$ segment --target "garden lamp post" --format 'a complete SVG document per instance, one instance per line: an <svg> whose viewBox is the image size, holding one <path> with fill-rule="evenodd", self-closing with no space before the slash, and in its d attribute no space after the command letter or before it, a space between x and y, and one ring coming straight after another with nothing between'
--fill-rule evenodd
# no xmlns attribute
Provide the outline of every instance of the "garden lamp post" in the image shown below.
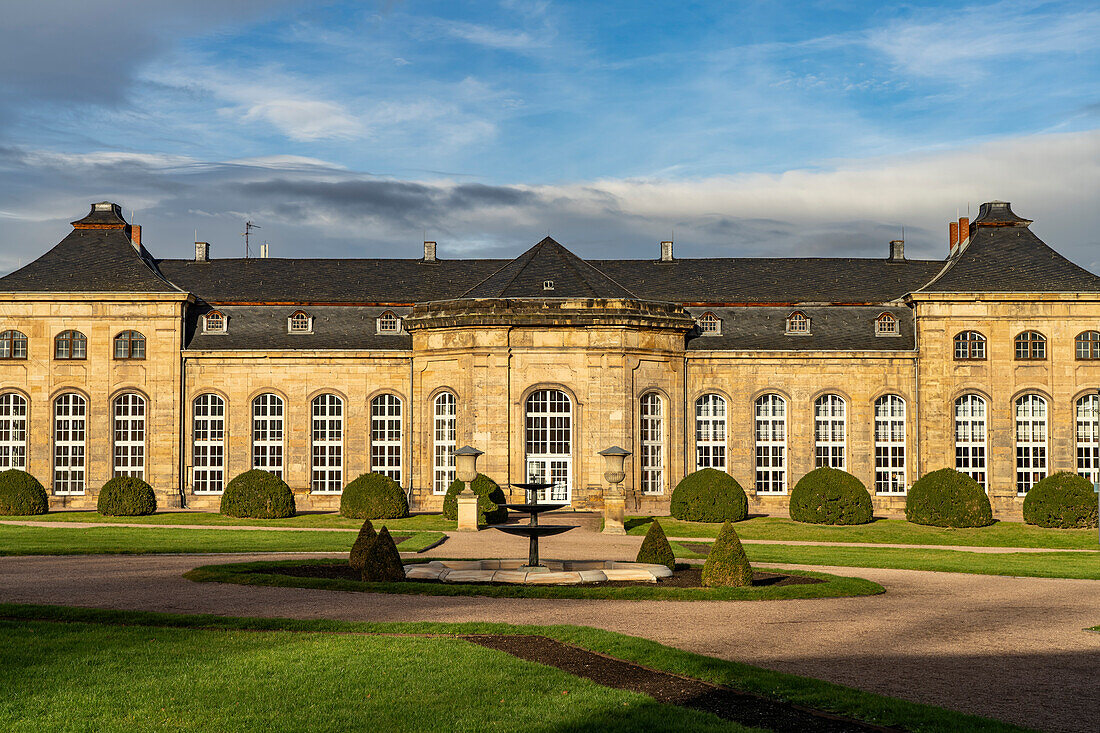
<svg viewBox="0 0 1100 733"><path fill-rule="evenodd" d="M478 498L471 488L471 484L477 477L476 462L483 452L468 445L455 450L456 478L466 484L465 488L456 496L457 506L457 531L478 531Z"/></svg>
<svg viewBox="0 0 1100 733"><path fill-rule="evenodd" d="M604 525L603 532L610 534L625 534L625 498L621 483L625 478L625 460L632 453L616 445L599 452L604 458L604 478L610 485L604 495Z"/></svg>

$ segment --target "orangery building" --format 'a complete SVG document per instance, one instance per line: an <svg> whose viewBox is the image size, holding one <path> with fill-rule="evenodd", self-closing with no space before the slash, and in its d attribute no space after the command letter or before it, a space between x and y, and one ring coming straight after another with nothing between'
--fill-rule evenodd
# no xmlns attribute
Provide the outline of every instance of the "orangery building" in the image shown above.
<svg viewBox="0 0 1100 733"><path fill-rule="evenodd" d="M1052 251L1005 202L984 203L974 221L951 222L945 260L907 260L902 241L891 242L884 258L676 258L669 241L650 259L584 261L549 236L513 259L440 260L431 241L417 259L216 258L199 242L193 259L157 259L114 203L96 203L57 246L0 281L0 469L27 469L47 487L53 506L92 507L102 483L117 475L140 475L156 489L161 505L216 509L226 481L253 467L277 473L293 488L300 509L335 509L343 486L364 471L386 472L407 490L413 510L437 510L454 475L454 450L467 443L484 452L478 468L502 484L542 478L554 484L549 497L580 507L600 507L604 488L601 450L616 444L631 451L625 483L630 511L666 512L672 488L686 474L706 466L731 473L749 493L751 511L784 513L788 489L815 466L841 467L865 482L880 513L899 512L911 482L932 470L953 466L986 487L998 517L1018 516L1027 490L1051 471L1073 471L1097 480L1100 370L1100 278Z"/></svg>

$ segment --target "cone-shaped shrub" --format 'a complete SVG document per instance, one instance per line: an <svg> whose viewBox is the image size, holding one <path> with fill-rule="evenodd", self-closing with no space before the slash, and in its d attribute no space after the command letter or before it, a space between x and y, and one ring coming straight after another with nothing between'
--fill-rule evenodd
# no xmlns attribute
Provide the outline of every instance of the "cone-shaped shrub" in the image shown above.
<svg viewBox="0 0 1100 733"><path fill-rule="evenodd" d="M507 499L497 483L487 476L479 473L471 484L471 489L478 497L478 525L484 525L500 523L507 519L507 510L499 505L506 503ZM456 479L449 487L443 502L443 514L446 519L457 520L457 495L465 489L465 483Z"/></svg>
<svg viewBox="0 0 1100 733"><path fill-rule="evenodd" d="M97 511L103 516L141 516L150 515L156 512L157 504L155 493L151 486L140 478L127 476L118 476L105 483L100 492L97 502Z"/></svg>
<svg viewBox="0 0 1100 733"><path fill-rule="evenodd" d="M1023 518L1026 523L1051 528L1074 528L1097 527L1098 519L1097 496L1090 481L1076 474L1068 472L1060 472L1047 477L1038 482L1027 492L1023 504Z"/></svg>
<svg viewBox="0 0 1100 733"><path fill-rule="evenodd" d="M378 535L369 519L366 519L359 532L351 550L349 560L349 564L352 569L362 572L366 556L370 548L376 540Z"/></svg>
<svg viewBox="0 0 1100 733"><path fill-rule="evenodd" d="M674 518L686 521L709 522L740 521L746 518L748 505L746 494L737 481L727 473L711 468L706 468L685 476L674 489L670 501L670 513Z"/></svg>
<svg viewBox="0 0 1100 733"><path fill-rule="evenodd" d="M237 476L226 485L221 501L220 510L223 515L244 518L284 518L294 516L296 511L294 497L289 487L283 480L273 473L257 469L253 469Z"/></svg>
<svg viewBox="0 0 1100 733"><path fill-rule="evenodd" d="M386 475L372 472L360 475L345 487L341 496L340 509L341 516L357 519L390 519L406 517L409 513L408 501L405 492L396 481Z"/></svg>
<svg viewBox="0 0 1100 733"><path fill-rule="evenodd" d="M958 528L979 527L990 525L993 521L991 506L987 495L978 483L969 476L948 467L925 475L913 484L906 499L905 518L910 522L923 525Z"/></svg>
<svg viewBox="0 0 1100 733"><path fill-rule="evenodd" d="M640 563L660 564L667 566L670 570L675 570L675 559L673 551L659 522L655 519L650 525L637 556L636 561Z"/></svg>
<svg viewBox="0 0 1100 733"><path fill-rule="evenodd" d="M752 585L753 571L736 532L731 522L727 521L723 526L709 553L702 570L702 585L708 587L731 587Z"/></svg>
<svg viewBox="0 0 1100 733"><path fill-rule="evenodd" d="M404 580L405 574L398 550L387 528L383 526L367 552L362 570L362 577L363 581L382 582L390 582Z"/></svg>
<svg viewBox="0 0 1100 733"><path fill-rule="evenodd" d="M827 467L822 467L809 472L799 480L791 492L789 503L789 515L792 520L808 523L832 525L853 525L869 523L872 519L872 504L869 492L859 479L843 470Z"/></svg>
<svg viewBox="0 0 1100 733"><path fill-rule="evenodd" d="M14 515L21 516L45 514L48 510L48 496L42 484L32 475L19 469L10 469L0 473L0 515Z"/></svg>

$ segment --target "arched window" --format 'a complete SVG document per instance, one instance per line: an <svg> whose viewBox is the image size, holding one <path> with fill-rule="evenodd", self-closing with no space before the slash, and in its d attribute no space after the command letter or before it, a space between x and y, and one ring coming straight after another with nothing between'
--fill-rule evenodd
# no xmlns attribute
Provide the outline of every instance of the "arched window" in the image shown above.
<svg viewBox="0 0 1100 733"><path fill-rule="evenodd" d="M785 493L787 485L786 456L786 401L778 394L765 394L755 400L755 476L756 492L770 494Z"/></svg>
<svg viewBox="0 0 1100 733"><path fill-rule="evenodd" d="M79 394L69 393L58 396L54 403L54 457L53 490L55 494L83 494L85 490L85 448L87 405L85 398Z"/></svg>
<svg viewBox="0 0 1100 733"><path fill-rule="evenodd" d="M717 394L710 393L700 396L695 402L696 422L696 470L710 468L725 471L727 466L726 456L727 442L727 404L725 399Z"/></svg>
<svg viewBox="0 0 1100 733"><path fill-rule="evenodd" d="M455 454L457 435L456 415L457 401L455 395L449 392L440 392L433 401L433 494L445 494L450 485L455 479Z"/></svg>
<svg viewBox="0 0 1100 733"><path fill-rule="evenodd" d="M1100 331L1086 331L1077 335L1075 341L1075 346L1076 358L1079 360L1100 360Z"/></svg>
<svg viewBox="0 0 1100 733"><path fill-rule="evenodd" d="M392 394L382 394L371 400L371 470L388 476L398 483L402 484L402 440L403 436L402 403L398 397Z"/></svg>
<svg viewBox="0 0 1100 733"><path fill-rule="evenodd" d="M986 338L980 332L974 331L964 331L955 335L954 340L954 358L957 360L982 360L986 359Z"/></svg>
<svg viewBox="0 0 1100 733"><path fill-rule="evenodd" d="M68 330L62 332L55 337L55 359L62 360L81 360L86 359L87 341L85 336L80 331Z"/></svg>
<svg viewBox="0 0 1100 733"><path fill-rule="evenodd" d="M834 394L819 396L815 402L815 467L828 467L844 470L846 465L846 404L844 398Z"/></svg>
<svg viewBox="0 0 1100 733"><path fill-rule="evenodd" d="M1077 473L1095 483L1100 480L1100 433L1097 423L1099 417L1100 399L1095 393L1079 398L1076 403L1076 439Z"/></svg>
<svg viewBox="0 0 1100 733"><path fill-rule="evenodd" d="M979 485L988 490L986 477L987 419L986 401L981 396L970 394L958 398L955 402L955 434L956 470L973 478Z"/></svg>
<svg viewBox="0 0 1100 733"><path fill-rule="evenodd" d="M884 395L876 399L874 404L875 414L874 422L875 442L875 489L877 493L890 494L904 493L907 485L906 468L906 403L899 395Z"/></svg>
<svg viewBox="0 0 1100 733"><path fill-rule="evenodd" d="M876 336L894 336L899 335L898 319L893 315L889 313L882 313L876 318L875 325Z"/></svg>
<svg viewBox="0 0 1100 733"><path fill-rule="evenodd" d="M193 489L195 493L221 493L224 486L225 406L225 402L220 396L213 394L205 394L197 396L193 403Z"/></svg>
<svg viewBox="0 0 1100 733"><path fill-rule="evenodd" d="M146 400L138 394L129 393L120 395L114 401L113 411L114 427L113 433L114 451L114 476L130 476L144 479L145 465Z"/></svg>
<svg viewBox="0 0 1100 733"><path fill-rule="evenodd" d="M0 394L0 470L17 469L26 469L27 401L22 395L15 393Z"/></svg>
<svg viewBox="0 0 1100 733"><path fill-rule="evenodd" d="M721 320L711 312L706 312L697 321L700 331L704 334L710 334L719 335L721 332Z"/></svg>
<svg viewBox="0 0 1100 733"><path fill-rule="evenodd" d="M786 320L786 333L800 335L805 335L810 333L810 320L802 311L795 311L788 316Z"/></svg>
<svg viewBox="0 0 1100 733"><path fill-rule="evenodd" d="M28 343L26 335L19 331L15 330L8 330L0 333L0 359L17 359L22 360L27 358L27 345Z"/></svg>
<svg viewBox="0 0 1100 733"><path fill-rule="evenodd" d="M293 313L288 320L288 332L293 333L308 333L312 331L312 317L300 310Z"/></svg>
<svg viewBox="0 0 1100 733"><path fill-rule="evenodd" d="M658 495L664 493L664 439L665 435L663 401L658 393L649 393L642 396L640 406L641 450L641 485L642 493L648 495Z"/></svg>
<svg viewBox="0 0 1100 733"><path fill-rule="evenodd" d="M572 405L569 396L559 389L546 389L533 392L527 399L525 405L525 445L527 482L536 483L552 483L549 499L555 502L569 502L571 498ZM537 500L546 501L546 491L539 493Z"/></svg>
<svg viewBox="0 0 1100 733"><path fill-rule="evenodd" d="M1025 331L1015 337L1015 358L1018 360L1041 360L1046 358L1046 337L1042 334L1036 331Z"/></svg>
<svg viewBox="0 0 1100 733"><path fill-rule="evenodd" d="M212 310L203 316L204 332L209 333L225 333L227 329L227 320L224 314L217 310Z"/></svg>
<svg viewBox="0 0 1100 733"><path fill-rule="evenodd" d="M141 333L131 330L121 332L115 337L114 344L114 359L144 359L146 354L146 339Z"/></svg>
<svg viewBox="0 0 1100 733"><path fill-rule="evenodd" d="M268 471L283 478L283 451L284 403L280 397L270 392L257 396L252 402L252 468Z"/></svg>
<svg viewBox="0 0 1100 733"><path fill-rule="evenodd" d="M379 333L398 333L400 330L400 319L391 311L386 311L378 318L377 327Z"/></svg>
<svg viewBox="0 0 1100 733"><path fill-rule="evenodd" d="M1047 475L1048 462L1047 457L1047 401L1039 395L1024 395L1016 400L1015 407L1016 439L1016 482L1018 494L1022 496L1036 483Z"/></svg>
<svg viewBox="0 0 1100 733"><path fill-rule="evenodd" d="M311 489L315 492L341 492L343 487L343 400L335 394L322 394L312 399L311 408L312 468L311 473Z"/></svg>

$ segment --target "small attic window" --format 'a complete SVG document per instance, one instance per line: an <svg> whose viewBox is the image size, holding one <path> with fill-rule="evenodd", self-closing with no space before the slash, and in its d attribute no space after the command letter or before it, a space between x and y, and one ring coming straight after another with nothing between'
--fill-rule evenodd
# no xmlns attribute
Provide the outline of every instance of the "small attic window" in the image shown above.
<svg viewBox="0 0 1100 733"><path fill-rule="evenodd" d="M395 334L400 332L400 319L391 311L386 311L378 318L377 327L379 333Z"/></svg>
<svg viewBox="0 0 1100 733"><path fill-rule="evenodd" d="M205 333L226 333L226 317L222 312L215 310L207 313L203 318L203 328Z"/></svg>
<svg viewBox="0 0 1100 733"><path fill-rule="evenodd" d="M882 313L875 319L875 332L876 336L900 336L897 317L889 313Z"/></svg>
<svg viewBox="0 0 1100 733"><path fill-rule="evenodd" d="M305 312L300 310L293 313L288 320L288 333L312 333L312 317Z"/></svg>
<svg viewBox="0 0 1100 733"><path fill-rule="evenodd" d="M721 331L721 320L710 312L705 312L697 321L698 327L703 334L707 334L720 335Z"/></svg>
<svg viewBox="0 0 1100 733"><path fill-rule="evenodd" d="M552 291L556 288L553 280L544 280L543 285L543 291Z"/></svg>
<svg viewBox="0 0 1100 733"><path fill-rule="evenodd" d="M802 311L795 311L788 316L786 320L786 333L794 335L810 335L810 320Z"/></svg>

